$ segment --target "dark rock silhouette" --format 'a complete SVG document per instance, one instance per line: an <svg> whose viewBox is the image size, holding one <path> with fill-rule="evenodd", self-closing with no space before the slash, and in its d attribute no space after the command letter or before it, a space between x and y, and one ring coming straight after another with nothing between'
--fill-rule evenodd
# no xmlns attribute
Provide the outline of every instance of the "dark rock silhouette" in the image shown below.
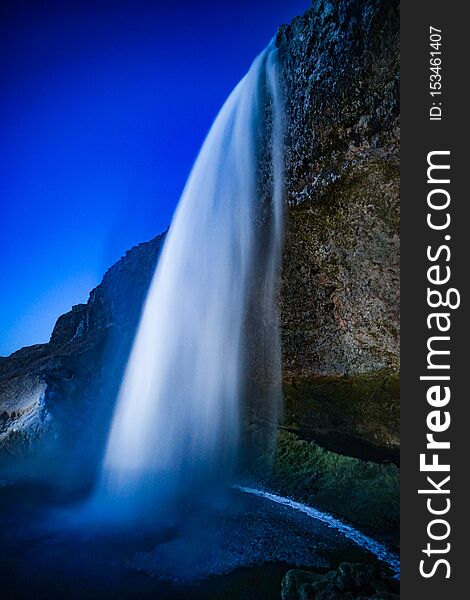
<svg viewBox="0 0 470 600"><path fill-rule="evenodd" d="M399 600L399 583L386 578L370 565L358 564L342 562L337 570L322 574L296 569L289 571L282 580L281 600L352 600L356 599L371 600Z"/></svg>

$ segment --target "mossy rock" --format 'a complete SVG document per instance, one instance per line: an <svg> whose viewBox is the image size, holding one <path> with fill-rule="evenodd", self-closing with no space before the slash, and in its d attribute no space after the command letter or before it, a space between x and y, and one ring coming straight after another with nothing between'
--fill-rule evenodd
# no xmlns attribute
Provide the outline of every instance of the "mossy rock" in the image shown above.
<svg viewBox="0 0 470 600"><path fill-rule="evenodd" d="M284 381L284 412L283 425L289 428L335 431L349 434L376 444L395 447L399 446L400 420L400 388L399 373L383 370L378 372L343 376L331 376L307 378L294 378Z"/></svg>
<svg viewBox="0 0 470 600"><path fill-rule="evenodd" d="M335 515L365 530L394 535L397 531L399 522L400 473L395 464L379 464L341 455L324 449L314 443L300 440L294 434L281 431L278 436L276 447L273 454L267 453L256 461L250 470L251 474L271 489Z"/></svg>

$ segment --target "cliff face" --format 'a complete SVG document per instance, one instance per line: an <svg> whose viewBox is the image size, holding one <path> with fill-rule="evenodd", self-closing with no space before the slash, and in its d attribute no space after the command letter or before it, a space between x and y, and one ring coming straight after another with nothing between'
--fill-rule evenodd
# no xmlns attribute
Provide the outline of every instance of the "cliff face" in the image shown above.
<svg viewBox="0 0 470 600"><path fill-rule="evenodd" d="M306 14L280 29L277 37L286 103L286 191L288 204L281 292L281 317L287 424L339 431L382 443L397 443L398 399L395 386L399 352L398 306L399 248L398 186L399 182L398 141L398 3L394 0L316 0ZM49 343L23 349L0 361L0 448L6 453L25 453L41 440L50 443L59 430L75 432L99 422L98 411L111 410L146 292L163 242L163 235L132 249L105 274L102 284L92 291L87 305L79 305L58 319ZM321 385L314 382L321 375Z"/></svg>
<svg viewBox="0 0 470 600"><path fill-rule="evenodd" d="M305 14L279 30L277 40L283 69L287 116L286 167L288 214L282 287L282 312L285 375L302 376L360 373L398 368L399 352L399 27L398 2L391 0L316 0Z"/></svg>
<svg viewBox="0 0 470 600"><path fill-rule="evenodd" d="M138 245L127 252L125 256L108 270L100 285L91 292L87 303L74 306L71 311L59 317L52 333L49 343L25 348L0 361L0 451L4 454L23 455L40 446L53 447L55 438L65 432L73 436L97 425L103 412L110 410L118 389L122 372L128 355L145 296L153 274L164 239L164 233L149 242Z"/></svg>
<svg viewBox="0 0 470 600"><path fill-rule="evenodd" d="M285 410L284 425L327 448L354 456L380 456L384 446L399 445L399 16L398 2L394 0L316 0L305 14L279 30L277 40L282 64L287 116L286 165L287 219L281 299Z"/></svg>

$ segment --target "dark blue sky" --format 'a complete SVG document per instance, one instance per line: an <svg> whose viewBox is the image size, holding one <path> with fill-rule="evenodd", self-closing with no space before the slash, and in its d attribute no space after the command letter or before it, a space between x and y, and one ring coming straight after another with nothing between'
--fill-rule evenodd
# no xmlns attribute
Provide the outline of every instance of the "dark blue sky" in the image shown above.
<svg viewBox="0 0 470 600"><path fill-rule="evenodd" d="M86 301L90 290L100 281L105 270L130 247L166 229L192 164L215 115L230 92L278 28L308 7L308 0L258 0L118 2L48 1L25 2L13 0L0 4L0 131L0 282L0 355L5 355L22 346L47 341L56 318L77 303Z"/></svg>

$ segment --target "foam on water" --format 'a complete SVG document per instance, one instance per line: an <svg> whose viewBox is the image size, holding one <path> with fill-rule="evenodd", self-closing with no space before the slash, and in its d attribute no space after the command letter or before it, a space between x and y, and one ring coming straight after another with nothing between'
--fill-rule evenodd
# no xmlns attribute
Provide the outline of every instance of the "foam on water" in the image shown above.
<svg viewBox="0 0 470 600"><path fill-rule="evenodd" d="M240 491L260 497L303 513L313 518L323 522L342 533L347 538L373 554L380 560L386 563L394 573L397 579L400 575L400 561L398 556L383 544L364 534L351 526L346 524L329 514L304 504L282 496L258 489L244 486L235 485L234 487Z"/></svg>

